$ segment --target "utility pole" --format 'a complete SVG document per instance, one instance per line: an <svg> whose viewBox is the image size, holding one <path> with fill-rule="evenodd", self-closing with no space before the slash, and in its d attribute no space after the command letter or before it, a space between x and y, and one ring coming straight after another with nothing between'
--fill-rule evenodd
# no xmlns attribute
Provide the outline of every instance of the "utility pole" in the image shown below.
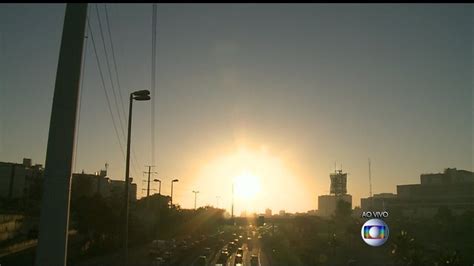
<svg viewBox="0 0 474 266"><path fill-rule="evenodd" d="M150 189L150 176L152 173L155 174L158 172L151 172L151 168L155 166L152 165L150 165L145 167L148 167L148 172L143 172L148 174L147 183L147 197L149 197Z"/></svg>
<svg viewBox="0 0 474 266"><path fill-rule="evenodd" d="M87 3L68 3L66 8L55 85L50 122L44 175L43 194L39 227L39 239L35 264L38 266L47 265L57 266L66 265L67 254L70 198L71 175L75 141L78 100L83 53L84 37L87 12Z"/></svg>
<svg viewBox="0 0 474 266"><path fill-rule="evenodd" d="M193 189L192 193L193 192L195 196L194 205L194 209L196 209L197 195L199 192L200 191L194 191Z"/></svg>

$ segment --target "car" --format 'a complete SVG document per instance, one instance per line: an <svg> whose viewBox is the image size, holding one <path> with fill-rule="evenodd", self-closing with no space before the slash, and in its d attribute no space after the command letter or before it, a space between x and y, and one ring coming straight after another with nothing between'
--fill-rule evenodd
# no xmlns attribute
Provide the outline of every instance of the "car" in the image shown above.
<svg viewBox="0 0 474 266"><path fill-rule="evenodd" d="M239 266L243 265L243 256L240 254L236 254L235 259L235 266Z"/></svg>
<svg viewBox="0 0 474 266"><path fill-rule="evenodd" d="M237 250L237 254L239 254L243 256L243 249L239 247Z"/></svg>
<svg viewBox="0 0 474 266"><path fill-rule="evenodd" d="M250 261L250 265L253 266L259 266L259 262L258 255L253 254L251 257Z"/></svg>
<svg viewBox="0 0 474 266"><path fill-rule="evenodd" d="M207 247L205 247L204 249L204 253L207 257L208 256L211 254L211 248Z"/></svg>
<svg viewBox="0 0 474 266"><path fill-rule="evenodd" d="M226 250L222 250L220 254L220 255L226 257L227 259L230 255L230 253Z"/></svg>
<svg viewBox="0 0 474 266"><path fill-rule="evenodd" d="M231 241L227 246L228 250L231 252L232 252L236 249L237 245L236 246L235 242Z"/></svg>
<svg viewBox="0 0 474 266"><path fill-rule="evenodd" d="M201 256L197 259L193 265L196 266L206 266L207 262L207 257L203 255Z"/></svg>
<svg viewBox="0 0 474 266"><path fill-rule="evenodd" d="M222 251L220 255L216 262L216 266L221 266L226 265L228 257L229 257L229 254L230 253Z"/></svg>

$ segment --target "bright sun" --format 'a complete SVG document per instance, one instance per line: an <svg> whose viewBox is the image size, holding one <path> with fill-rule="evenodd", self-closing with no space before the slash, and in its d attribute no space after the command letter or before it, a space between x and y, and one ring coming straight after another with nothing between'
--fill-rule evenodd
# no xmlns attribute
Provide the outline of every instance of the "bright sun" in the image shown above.
<svg viewBox="0 0 474 266"><path fill-rule="evenodd" d="M243 199L253 199L260 191L260 179L256 176L248 172L244 172L238 176L234 178L234 192L236 197Z"/></svg>

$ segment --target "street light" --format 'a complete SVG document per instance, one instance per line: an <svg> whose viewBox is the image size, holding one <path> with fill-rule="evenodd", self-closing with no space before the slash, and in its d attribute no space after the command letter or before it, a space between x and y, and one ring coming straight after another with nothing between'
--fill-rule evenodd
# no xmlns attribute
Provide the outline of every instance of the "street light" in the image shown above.
<svg viewBox="0 0 474 266"><path fill-rule="evenodd" d="M197 193L198 195L199 191L193 191L195 190L191 191L195 194L194 209L196 209Z"/></svg>
<svg viewBox="0 0 474 266"><path fill-rule="evenodd" d="M171 186L171 206L173 206L173 184L174 182L178 182L179 180L178 179L174 179L173 181L172 179Z"/></svg>
<svg viewBox="0 0 474 266"><path fill-rule="evenodd" d="M151 99L149 90L141 90L130 93L129 106L128 128L127 143L126 163L125 174L124 209L124 221L123 244L125 260L127 259L128 253L128 233L129 195L129 182L131 181L129 176L130 160L130 153L131 135L132 113L133 100L142 101L146 101Z"/></svg>
<svg viewBox="0 0 474 266"><path fill-rule="evenodd" d="M157 179L152 180L155 182L159 182L159 190L158 194L161 195L161 180Z"/></svg>

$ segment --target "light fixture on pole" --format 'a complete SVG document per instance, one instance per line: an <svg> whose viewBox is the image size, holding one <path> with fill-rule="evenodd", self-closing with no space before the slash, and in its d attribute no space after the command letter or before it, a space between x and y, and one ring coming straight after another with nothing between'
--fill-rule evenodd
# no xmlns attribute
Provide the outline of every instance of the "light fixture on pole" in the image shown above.
<svg viewBox="0 0 474 266"><path fill-rule="evenodd" d="M124 256L126 261L128 254L128 233L129 199L129 183L131 182L129 174L130 162L130 154L131 136L132 114L133 100L140 101L146 101L151 99L150 95L150 91L146 90L141 90L130 93L129 106L128 129L127 141L126 160L125 176L124 203L123 213L124 217L123 242Z"/></svg>
<svg viewBox="0 0 474 266"><path fill-rule="evenodd" d="M171 186L171 203L170 201L171 205L172 207L173 205L173 184L174 182L178 182L179 181L178 179L174 179L173 181L172 179Z"/></svg>
<svg viewBox="0 0 474 266"><path fill-rule="evenodd" d="M159 182L159 187L158 194L161 195L161 180L157 179L152 180L155 182Z"/></svg>

